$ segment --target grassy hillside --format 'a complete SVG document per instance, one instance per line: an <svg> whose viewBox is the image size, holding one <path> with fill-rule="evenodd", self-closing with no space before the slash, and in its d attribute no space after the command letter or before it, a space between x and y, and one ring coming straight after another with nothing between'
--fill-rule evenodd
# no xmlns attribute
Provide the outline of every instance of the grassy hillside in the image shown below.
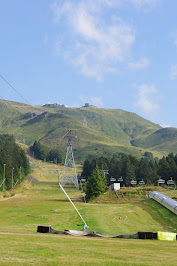
<svg viewBox="0 0 177 266"><path fill-rule="evenodd" d="M25 188L17 187L14 191L15 196L9 197L7 193L0 192L0 209L1 221L0 240L3 244L1 248L0 264L3 265L56 265L60 264L79 265L92 265L96 264L105 265L128 265L154 264L163 265L175 265L177 258L176 252L177 242L173 242L150 240L143 240L77 237L47 234L40 234L36 232L38 225L51 225L52 228L60 230L71 229L83 230L83 224L80 218L62 191L58 189L58 175L56 170L62 170L62 167L51 164L44 163L40 164L43 170L42 177L40 177L41 170L39 167L39 161L35 160L32 166L34 168L33 175L37 180L38 177L38 183L30 184L25 182ZM114 236L121 233L128 234L132 234L138 231L171 231L176 232L177 226L176 216L172 213L152 200L146 199L124 203L113 202L104 204L86 204L82 201L83 195L81 192L71 188L66 188L67 192L73 200L89 226L89 231L97 231L109 236Z"/></svg>
<svg viewBox="0 0 177 266"><path fill-rule="evenodd" d="M51 225L53 229L60 230L70 229L77 230L83 230L83 223L63 192L59 190L58 181L58 170L62 171L63 167L47 163L43 163L38 167L40 161L35 161L32 166L34 169L32 175L38 182L33 184L28 182L18 186L13 192L15 195L10 198L11 192L0 192L0 201L1 203L0 214L3 218L1 221L1 232L28 233L36 233L37 225ZM127 193L126 201L119 201L116 197L106 201L98 199L99 204L93 202L85 204L83 200L83 194L69 185L65 189L75 203L76 206L83 216L89 227L89 231L95 231L103 233L105 235L114 236L120 234L132 234L138 231L151 231L164 230L176 232L177 224L176 215L152 200L147 199L144 194L138 194L138 197L132 196L130 199L128 190L124 189ZM80 172L78 166L76 171ZM42 168L42 178L41 175L41 166Z"/></svg>
<svg viewBox="0 0 177 266"><path fill-rule="evenodd" d="M176 153L177 149L177 129L175 128L162 128L143 138L139 138L132 141L132 144L136 146L141 147L145 149L149 149L152 151L158 150L163 152L166 153L170 151Z"/></svg>
<svg viewBox="0 0 177 266"><path fill-rule="evenodd" d="M167 154L175 150L175 142L177 129L171 129L173 131L174 138L170 138L168 137L170 129L163 129L158 125L151 122L133 113L124 111L119 109L106 109L93 107L71 108L61 107L53 108L38 106L33 106L20 103L0 100L0 110L1 114L0 121L0 133L9 133L14 135L20 140L25 139L27 145L32 145L35 140L39 140L46 145L55 147L59 145L66 149L67 144L65 140L61 137L66 133L68 129L72 129L78 138L72 143L75 150L75 155L78 161L91 155L106 155L116 153L129 153L139 157L143 155L145 151L152 151L155 156L163 157L162 155Z"/></svg>

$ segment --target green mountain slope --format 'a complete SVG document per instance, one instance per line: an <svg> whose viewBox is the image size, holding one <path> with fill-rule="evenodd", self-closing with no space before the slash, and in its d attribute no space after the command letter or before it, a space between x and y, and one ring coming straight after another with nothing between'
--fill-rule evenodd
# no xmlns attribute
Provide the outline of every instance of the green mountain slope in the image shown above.
<svg viewBox="0 0 177 266"><path fill-rule="evenodd" d="M25 139L26 144L31 145L35 140L39 140L43 143L54 147L59 145L66 149L68 143L62 137L70 128L77 135L77 139L73 143L74 152L78 160L82 160L92 154L97 155L108 155L114 153L128 153L141 157L145 151L152 151L155 156L161 156L170 152L171 152L171 145L175 140L166 138L165 147L163 140L169 129L164 129L157 125L133 113L124 111L119 109L106 109L93 107L71 108L62 107L52 108L44 106L33 106L21 103L0 100L0 110L1 114L0 121L0 133L7 133L15 135L19 141ZM175 135L177 129L173 129Z"/></svg>
<svg viewBox="0 0 177 266"><path fill-rule="evenodd" d="M136 139L132 141L132 144L138 147L141 147L145 149L149 149L149 150L153 151L157 150L164 153L174 152L175 154L177 151L177 129L175 128L163 128L154 132L148 136L144 138L142 138Z"/></svg>

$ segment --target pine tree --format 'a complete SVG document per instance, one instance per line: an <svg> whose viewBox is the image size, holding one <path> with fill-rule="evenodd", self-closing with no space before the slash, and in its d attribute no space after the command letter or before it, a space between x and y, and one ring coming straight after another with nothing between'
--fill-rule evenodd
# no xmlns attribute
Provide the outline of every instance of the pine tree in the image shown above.
<svg viewBox="0 0 177 266"><path fill-rule="evenodd" d="M88 200L93 199L96 197L97 197L105 192L106 188L104 181L98 167L98 165L97 164L91 175L88 179L88 181L86 187L86 201L90 201Z"/></svg>
<svg viewBox="0 0 177 266"><path fill-rule="evenodd" d="M133 178L134 180L136 179L135 170L135 166L132 164L131 163L128 157L127 158L127 159L124 166L124 171L126 186L130 186L130 182Z"/></svg>
<svg viewBox="0 0 177 266"><path fill-rule="evenodd" d="M85 178L88 178L91 174L91 164L88 159L86 159L83 166L83 170L81 176Z"/></svg>
<svg viewBox="0 0 177 266"><path fill-rule="evenodd" d="M25 153L22 149L22 148L17 145L13 136L7 135L0 135L0 180L2 183L2 179L4 172L4 163L5 165L5 182L4 184L6 189L11 189L12 184L11 179L12 181L12 168L13 170L13 174L14 182L18 181L19 176L19 172L20 166L22 171L22 176L26 175L30 172L30 167L28 159ZM2 190L2 185L1 188Z"/></svg>
<svg viewBox="0 0 177 266"><path fill-rule="evenodd" d="M117 175L117 159L114 157L112 157L110 161L109 168L109 177L116 177Z"/></svg>
<svg viewBox="0 0 177 266"><path fill-rule="evenodd" d="M164 157L160 160L159 165L158 174L163 178L169 177L170 175L170 166L165 157L163 156Z"/></svg>

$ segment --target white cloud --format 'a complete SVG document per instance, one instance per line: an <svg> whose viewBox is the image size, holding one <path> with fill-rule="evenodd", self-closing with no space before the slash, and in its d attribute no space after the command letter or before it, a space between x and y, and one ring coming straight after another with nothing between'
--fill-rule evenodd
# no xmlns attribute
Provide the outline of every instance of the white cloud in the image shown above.
<svg viewBox="0 0 177 266"><path fill-rule="evenodd" d="M63 56L66 61L76 67L79 71L79 72L88 77L92 77L100 81L103 79L105 73L116 73L126 66L134 70L143 69L149 65L148 59L144 58L136 62L134 60L130 63L130 58L132 58L132 48L135 41L136 31L133 26L120 18L120 12L121 8L135 8L143 11L146 10L150 10L162 1L160 0L86 0L59 0L61 1L56 1L50 6L53 13L53 21L59 26L62 31L62 35L60 34L56 42L56 55Z"/></svg>
<svg viewBox="0 0 177 266"><path fill-rule="evenodd" d="M144 69L144 68L148 67L150 63L148 59L144 58L142 59L141 59L138 61L136 61L128 63L129 68L132 70Z"/></svg>
<svg viewBox="0 0 177 266"><path fill-rule="evenodd" d="M92 97L90 98L92 106L93 105L99 107L103 107L103 103L102 96L98 97Z"/></svg>
<svg viewBox="0 0 177 266"><path fill-rule="evenodd" d="M153 85L152 85L143 84L138 87L138 95L136 105L137 107L141 108L144 113L149 114L150 114L158 110L159 109L159 105L154 101L158 100L157 94L158 92L155 86Z"/></svg>
<svg viewBox="0 0 177 266"><path fill-rule="evenodd" d="M171 80L175 80L177 77L177 63L175 66L174 64L171 68L170 73L170 78Z"/></svg>
<svg viewBox="0 0 177 266"><path fill-rule="evenodd" d="M135 30L129 25L119 18L109 18L109 21L102 18L104 10L103 7L111 8L119 4L120 1L100 0L91 1L93 0L73 2L69 0L60 5L55 2L51 7L54 15L54 22L59 24L64 23L66 26L66 35L62 46L60 41L56 43L56 47L68 62L74 65L80 72L86 76L95 78L98 80L102 80L104 73L116 72L119 65L127 63L129 56L131 52L131 48L135 40Z"/></svg>

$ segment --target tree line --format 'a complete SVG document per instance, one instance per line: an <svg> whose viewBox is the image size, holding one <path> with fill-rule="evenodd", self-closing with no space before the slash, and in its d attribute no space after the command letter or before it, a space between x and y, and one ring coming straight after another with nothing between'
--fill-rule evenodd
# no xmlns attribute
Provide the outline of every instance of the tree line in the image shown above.
<svg viewBox="0 0 177 266"><path fill-rule="evenodd" d="M33 153L34 157L43 161L56 163L64 163L65 153L62 149L58 148L54 148L50 149L46 146L40 143L40 141L35 141L33 145L30 147L30 151Z"/></svg>
<svg viewBox="0 0 177 266"><path fill-rule="evenodd" d="M81 177L86 179L87 183L91 180L91 176L96 175L95 170L97 168L97 175L99 169L99 179L101 174L102 181L107 187L111 183L110 178L117 178L122 177L123 180L122 185L129 186L131 185L131 179L139 181L143 180L147 185L158 185L159 177L167 181L172 177L175 182L177 182L177 154L170 153L167 157L164 156L160 159L153 157L152 153L146 152L143 157L139 159L134 156L130 155L123 155L119 158L113 157L109 159L103 156L96 158L90 160L86 159L83 165L83 169ZM103 170L108 170L108 174L103 174Z"/></svg>
<svg viewBox="0 0 177 266"><path fill-rule="evenodd" d="M30 166L29 161L26 155L24 150L18 145L16 144L15 139L13 136L7 134L1 135L0 135L0 187L1 185L0 190L2 190L3 186L4 175L5 173L5 177L4 188L8 190L12 188L12 174L13 176L13 184L14 186L18 179L18 182L20 182L20 174L21 176L21 180L23 180L26 175L30 172Z"/></svg>

